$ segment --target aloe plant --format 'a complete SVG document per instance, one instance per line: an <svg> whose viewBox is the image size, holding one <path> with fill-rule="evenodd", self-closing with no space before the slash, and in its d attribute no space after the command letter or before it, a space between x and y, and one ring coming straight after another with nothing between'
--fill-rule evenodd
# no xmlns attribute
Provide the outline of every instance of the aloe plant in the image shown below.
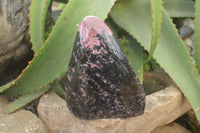
<svg viewBox="0 0 200 133"><path fill-rule="evenodd" d="M200 36L199 38L200 34L200 7L199 9L200 5L200 1L196 1L195 8L195 18L194 22L195 26L194 38L195 54L195 59L197 68L199 73L200 73Z"/></svg>
<svg viewBox="0 0 200 133"><path fill-rule="evenodd" d="M200 65L200 55L199 24L199 1L185 0L163 0L163 5L161 0L120 0L116 2L113 0L90 0L86 1L78 0L70 0L62 12L46 41L44 36L45 32L45 17L49 4L52 0L32 0L30 11L30 30L31 40L35 54L34 58L20 76L14 81L4 86L0 87L0 92L3 92L8 95L19 95L23 96L7 107L6 111L9 113L23 106L41 95L48 90L52 86L59 95L63 97L63 90L59 87L57 83L64 73L66 73L74 42L79 23L86 15L93 15L105 20L107 16L108 18L114 21L115 26L108 21L108 24L116 35L120 33L121 29L127 31L129 35L125 35L128 40L126 47L127 51L125 52L130 63L142 81L143 65L145 62L143 59L143 48L150 53L148 60L154 58L159 64L171 77L187 98L196 114L198 119L200 119L200 92L199 94L200 84L199 74L197 71ZM177 30L170 17L195 17L195 32L194 39L196 68L191 60L189 53L185 47L183 42L179 36ZM66 4L67 0L58 0ZM120 30L115 28L120 26ZM133 40L136 39L138 43Z"/></svg>
<svg viewBox="0 0 200 133"><path fill-rule="evenodd" d="M162 13L163 19L161 34L159 41L153 56L157 61L165 70L169 74L179 87L189 101L197 115L200 119L200 114L199 110L200 104L199 102L200 98L199 92L200 84L199 76L195 67L193 63L190 58L189 53L186 49L183 42L180 38L176 29L165 9L164 8ZM152 24L151 17L151 5L150 1L142 0L138 1L131 0L133 1L122 1L115 5L111 12L111 16L116 23L126 30L137 39L140 44L144 46L145 49L149 51L151 47L150 43L151 41L151 37L153 38L151 34Z"/></svg>
<svg viewBox="0 0 200 133"><path fill-rule="evenodd" d="M74 43L76 34L78 27L78 25L84 17L88 15L92 15L97 16L102 19L105 19L112 6L114 5L115 0L107 1L92 0L92 1L71 0L63 11L62 13L45 43L40 49L37 54L37 49L34 50L35 54L34 58L29 65L23 72L18 79L18 80L11 84L13 85L9 87L6 85L1 87L1 91L4 91L8 95L27 95L38 91L52 82L66 72ZM35 44L36 46L41 45L42 39L41 35L42 35L41 29L42 24L37 22L42 20L41 16L37 21L31 17L36 17L30 15L30 21L31 25L30 26L37 27L36 31L30 30L32 40L39 40L37 44L33 42L33 48ZM33 12L36 12L43 15L43 7L41 6L42 9L38 10L38 5L43 3L48 4L44 0L40 0L37 2L33 0L30 10L30 14ZM11 112L18 108L22 106L14 108L11 111L12 106L8 106L7 112ZM38 32L41 34L37 34L33 36L34 32ZM94 8L96 4L98 7ZM35 98L31 99L34 100ZM25 99L20 99L23 100Z"/></svg>

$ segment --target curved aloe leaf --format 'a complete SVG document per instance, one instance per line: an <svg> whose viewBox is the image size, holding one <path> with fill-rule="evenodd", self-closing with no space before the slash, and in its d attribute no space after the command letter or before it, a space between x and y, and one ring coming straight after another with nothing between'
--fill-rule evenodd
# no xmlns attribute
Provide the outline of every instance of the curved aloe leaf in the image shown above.
<svg viewBox="0 0 200 133"><path fill-rule="evenodd" d="M46 18L50 4L51 4L52 0L46 0L46 2L43 10L42 17L42 21L41 19L42 25L41 25L42 39L42 43L44 43L45 39L46 41L45 34L46 20Z"/></svg>
<svg viewBox="0 0 200 133"><path fill-rule="evenodd" d="M51 84L51 87L54 90L54 92L56 92L62 98L65 99L65 92L61 85L59 82L60 82L60 79L57 79ZM62 78L61 78L62 79Z"/></svg>
<svg viewBox="0 0 200 133"><path fill-rule="evenodd" d="M114 21L116 23L122 28L139 41L139 40L142 40L142 42L140 41L140 42L143 46L145 43L145 50L146 48L149 52L150 50L151 37L152 32L151 13L151 8L150 1L144 0L126 0L128 1L123 1L116 3L112 10L111 9L110 15ZM139 20L134 20L137 19ZM148 23L147 21L148 19Z"/></svg>
<svg viewBox="0 0 200 133"><path fill-rule="evenodd" d="M12 83L13 85L16 80L15 80L13 81L12 81L0 87L0 93L2 93L5 89L9 88L10 85L11 87Z"/></svg>
<svg viewBox="0 0 200 133"><path fill-rule="evenodd" d="M184 94L191 104L199 119L200 117L200 95L199 91L200 87L200 79L199 81L197 70L193 64L190 58L189 53L186 49L183 42L180 38L176 29L170 18L167 14L165 10L163 10L163 21L162 25L161 34L158 45L154 54L154 57L157 61L173 79L180 88ZM139 41L143 45L145 49L150 50L149 43L151 40L151 17L151 13L150 2L147 0L133 0L127 1L117 3L110 13L115 22L125 29Z"/></svg>
<svg viewBox="0 0 200 133"><path fill-rule="evenodd" d="M46 1L49 1L47 0L31 0L31 4L29 17L30 23L30 31L32 46L33 44L32 48L35 53L38 53L40 47L41 48L42 46L42 35L41 31L42 23L41 23L43 15L43 9L45 6Z"/></svg>
<svg viewBox="0 0 200 133"><path fill-rule="evenodd" d="M22 96L17 99L12 103L7 106L5 110L6 113L11 113L22 107L27 104L36 99L46 92L51 87L47 86L49 87L45 87L39 90L34 92L35 93L32 93Z"/></svg>
<svg viewBox="0 0 200 133"><path fill-rule="evenodd" d="M35 91L41 88L51 82L62 74L64 74L67 70L69 61L71 56L72 50L74 44L75 38L77 32L78 26L81 21L85 16L90 15L98 16L100 18L104 20L116 0L93 0L89 1L75 0L70 0L70 1L58 20L44 46L28 67L23 73L20 78L16 82L16 83L7 90L7 93L11 95L16 95L27 94Z"/></svg>
<svg viewBox="0 0 200 133"><path fill-rule="evenodd" d="M41 23L43 18L44 20L46 16L45 17L41 14L43 14L43 8L49 3L46 1L52 1L50 0L31 0L30 13L29 12L30 25L30 29L31 41L33 46L32 48L35 53L37 53L42 46L42 41L41 39L42 35L41 31L42 23ZM16 80L13 81L5 85L0 87L0 93L1 93L10 86L15 83ZM44 14L46 14L45 11ZM42 22L45 23L45 22L46 21Z"/></svg>
<svg viewBox="0 0 200 133"><path fill-rule="evenodd" d="M198 0L196 0L195 5L195 16L194 23L195 27L194 32L194 41L195 53L194 57L195 59L197 68L200 74L200 1Z"/></svg>
<svg viewBox="0 0 200 133"><path fill-rule="evenodd" d="M151 47L149 54L149 56L147 60L151 60L152 57L157 45L160 35L162 16L162 0L151 0L151 4L152 14L151 12L152 16L151 14L152 18L152 32Z"/></svg>
<svg viewBox="0 0 200 133"><path fill-rule="evenodd" d="M126 52L125 50L124 52L129 62L136 74L139 78L142 83L143 79L143 49L141 45L137 43L137 41L131 36L127 34L125 34L125 39L128 41L125 45ZM106 18L106 23L112 31L116 38L120 37L118 35L118 34L125 31L122 30L124 29L121 29L118 25L114 23L110 17L107 20ZM122 42L119 43L122 44Z"/></svg>
<svg viewBox="0 0 200 133"><path fill-rule="evenodd" d="M142 46L138 44L136 40L135 40L131 37L129 37L128 40L129 40L129 44L127 45L127 49L128 49L126 53L125 53L129 62L131 65L133 69L139 78L142 83L143 79L143 50Z"/></svg>
<svg viewBox="0 0 200 133"><path fill-rule="evenodd" d="M192 0L163 0L164 5L163 3L163 5L165 9L166 9L170 16L171 17L194 17L194 3L196 3Z"/></svg>

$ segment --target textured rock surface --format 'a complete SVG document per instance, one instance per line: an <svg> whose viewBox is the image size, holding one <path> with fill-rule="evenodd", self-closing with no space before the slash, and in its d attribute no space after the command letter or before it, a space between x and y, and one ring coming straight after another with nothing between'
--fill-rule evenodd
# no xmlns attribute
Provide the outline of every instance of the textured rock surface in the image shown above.
<svg viewBox="0 0 200 133"><path fill-rule="evenodd" d="M176 123L171 123L171 124L164 126L158 128L151 132L152 133L192 133L192 132L186 129L180 125Z"/></svg>
<svg viewBox="0 0 200 133"><path fill-rule="evenodd" d="M0 96L0 133L45 133L47 132L45 127L41 121L41 120L37 118L37 116L33 114L29 111L24 110L22 109L16 112L9 115L5 114L3 111L3 109L7 106L8 102L8 100L4 97Z"/></svg>
<svg viewBox="0 0 200 133"><path fill-rule="evenodd" d="M61 83L66 92L66 99L68 107L76 116L82 119L89 119L112 118L125 118L140 115L144 113L145 101L145 97L144 90L141 83L129 63L126 57L114 36L112 32L102 20L94 16L88 16L83 19L80 25L77 35L69 65L66 75Z"/></svg>
<svg viewBox="0 0 200 133"><path fill-rule="evenodd" d="M50 93L46 95L41 98L38 107L38 111L40 119L45 123L48 129L49 133L63 132L66 133L124 133L148 133L156 128L170 123L186 112L191 109L191 108L188 102L176 88L171 86L165 89L147 96L146 97L146 104L145 113L142 115L137 117L133 117L125 119L110 119L88 120L82 120L74 116L69 110L66 105L65 101L59 97L54 93Z"/></svg>
<svg viewBox="0 0 200 133"><path fill-rule="evenodd" d="M26 65L28 60L30 60L32 56L31 48L31 44L29 43L28 26L28 9L30 2L30 0L0 0L0 52L0 85L1 85L8 81L17 76Z"/></svg>
<svg viewBox="0 0 200 133"><path fill-rule="evenodd" d="M183 117L183 119L187 120L188 121L193 125L196 130L196 131L200 131L200 124L196 116L194 111L192 109L186 113Z"/></svg>
<svg viewBox="0 0 200 133"><path fill-rule="evenodd" d="M148 71L144 73L143 78L144 76L143 82L143 86L145 90L145 94L147 95L152 93L155 92L156 92L165 88L171 85L176 86L176 85L172 80L162 68L159 67L153 71Z"/></svg>

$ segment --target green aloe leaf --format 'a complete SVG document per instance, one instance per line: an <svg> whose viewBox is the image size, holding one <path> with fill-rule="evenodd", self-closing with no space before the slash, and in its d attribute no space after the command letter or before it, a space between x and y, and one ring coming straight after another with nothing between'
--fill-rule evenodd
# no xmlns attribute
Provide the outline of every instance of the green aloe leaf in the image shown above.
<svg viewBox="0 0 200 133"><path fill-rule="evenodd" d="M83 18L88 15L93 15L98 17L104 20L110 10L114 4L115 0L100 0L102 1L96 0L87 1L77 0L70 0L53 29L50 35L42 49L39 52L29 66L23 73L20 78L16 82L16 83L7 90L7 93L11 95L21 95L30 93L35 91L45 86L63 74L67 71L68 65L71 55L76 35L78 26Z"/></svg>
<svg viewBox="0 0 200 133"><path fill-rule="evenodd" d="M126 53L125 53L129 62L131 65L136 74L139 78L142 83L143 79L143 47L137 43L137 41L131 37L128 38L129 42L127 46L127 50L128 49Z"/></svg>
<svg viewBox="0 0 200 133"><path fill-rule="evenodd" d="M36 91L33 93L28 94L20 97L17 99L12 103L7 106L5 110L6 113L11 113L22 107L27 104L36 99L46 92L47 90L48 92L49 87L45 87L41 89L37 91Z"/></svg>
<svg viewBox="0 0 200 133"><path fill-rule="evenodd" d="M46 6L48 8L46 5L50 4L51 0L31 0L31 4L29 16L30 22L30 29L31 41L33 45L33 48L32 48L35 53L37 53L42 46L42 33L41 29L44 30L44 28L42 28L42 25L44 25L47 12L48 11L43 11L44 7ZM5 85L0 87L0 93L2 92L10 86L15 83L16 80L13 81ZM44 21L43 22L43 23L40 22Z"/></svg>
<svg viewBox="0 0 200 133"><path fill-rule="evenodd" d="M46 0L44 8L42 14L42 19L41 23L42 21L41 30L42 34L41 32L42 36L42 42L43 44L46 39L45 32L46 22L46 18L50 5L52 1L53 0Z"/></svg>
<svg viewBox="0 0 200 133"><path fill-rule="evenodd" d="M41 48L42 46L42 34L41 29L42 25L41 21L42 23L43 12L44 6L45 8L46 1L50 1L48 0L31 0L31 4L29 16L30 22L30 29L31 41L33 45L32 48L35 53L38 53L40 47Z"/></svg>
<svg viewBox="0 0 200 133"><path fill-rule="evenodd" d="M195 59L197 68L200 74L200 1L198 0L196 0L195 5L195 16L194 23L195 27L194 32L194 41L195 53L194 57Z"/></svg>
<svg viewBox="0 0 200 133"><path fill-rule="evenodd" d="M147 50L150 51L151 36L152 32L151 13L151 8L150 1L142 0L126 0L128 1L123 1L116 3L112 10L111 9L110 15L114 21L116 23L122 28L139 41L139 40L142 40L142 42L140 41L141 45L145 45ZM148 20L149 22L145 21ZM138 20L133 20L136 19ZM127 5L127 9L126 7ZM142 9L142 13L141 11Z"/></svg>
<svg viewBox="0 0 200 133"><path fill-rule="evenodd" d="M151 47L147 61L150 61L156 48L157 44L159 40L161 27L162 19L162 0L151 0L151 4L152 14L151 12L152 16L151 14L152 18L152 32Z"/></svg>
<svg viewBox="0 0 200 133"><path fill-rule="evenodd" d="M54 91L55 92L62 98L65 99L65 92L60 83L61 78L59 78L55 80L51 85L51 87ZM61 75L61 77L62 77L62 76Z"/></svg>
<svg viewBox="0 0 200 133"><path fill-rule="evenodd" d="M14 82L17 80L13 81L12 81L0 87L0 93L2 93L5 89L9 88L9 85L10 87L13 83L14 85Z"/></svg>
<svg viewBox="0 0 200 133"><path fill-rule="evenodd" d="M176 29L170 18L167 14L166 10L163 10L163 21L162 25L161 34L158 45L154 53L154 57L157 61L173 79L179 87L191 104L199 119L200 117L200 95L199 91L200 87L200 79L199 81L197 70L194 65L190 58L189 53L185 47L183 42L180 38ZM129 32L132 35L143 45L146 50L150 51L151 33L152 26L151 21L151 8L150 1L146 0L130 0L128 1L124 1L117 3L111 11L111 15L114 21Z"/></svg>
<svg viewBox="0 0 200 133"><path fill-rule="evenodd" d="M124 38L119 42L122 47L123 51L125 54L129 62L136 74L139 78L142 83L143 79L143 47L137 43L137 42L133 37L128 34L116 24L113 21L110 17L106 20L106 23L112 31L115 37L118 38L119 38L119 34L123 34ZM125 40L125 42L122 41Z"/></svg>
<svg viewBox="0 0 200 133"><path fill-rule="evenodd" d="M170 16L171 17L194 17L194 3L196 3L192 0L163 0L163 5L165 9L166 9Z"/></svg>

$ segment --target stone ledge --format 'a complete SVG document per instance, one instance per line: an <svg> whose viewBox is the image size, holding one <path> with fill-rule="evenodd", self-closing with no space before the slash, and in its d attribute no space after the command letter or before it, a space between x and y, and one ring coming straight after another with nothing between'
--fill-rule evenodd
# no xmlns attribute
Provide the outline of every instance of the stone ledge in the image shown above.
<svg viewBox="0 0 200 133"><path fill-rule="evenodd" d="M156 128L170 123L191 109L191 107L187 100L183 97L181 93L177 88L171 86L159 91L154 93L150 95L146 96L146 105L145 112L143 115L126 119L109 119L89 120L91 121L86 120L82 120L74 116L67 108L65 100L62 99L54 93L50 93L46 95L41 98L38 107L38 111L40 119L44 122L48 129L49 133L61 132L66 133L88 133L86 132L95 133L148 133Z"/></svg>
<svg viewBox="0 0 200 133"><path fill-rule="evenodd" d="M4 110L7 105L8 105L8 101L6 97L2 96L0 96L0 133L45 133L47 132L45 127L41 120L37 118L37 116L29 111L22 109L20 109L20 110L8 115L4 113Z"/></svg>
<svg viewBox="0 0 200 133"><path fill-rule="evenodd" d="M174 122L175 123L171 123L171 124L156 128L155 130L150 133L193 133L180 125L178 123Z"/></svg>

